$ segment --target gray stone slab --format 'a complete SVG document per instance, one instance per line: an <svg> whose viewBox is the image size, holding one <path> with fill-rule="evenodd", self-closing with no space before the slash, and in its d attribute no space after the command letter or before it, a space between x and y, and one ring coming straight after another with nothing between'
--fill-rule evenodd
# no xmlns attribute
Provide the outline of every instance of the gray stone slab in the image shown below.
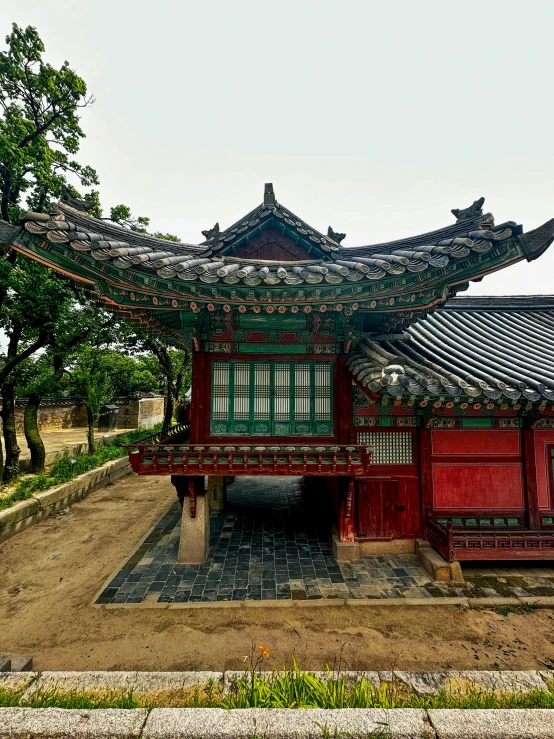
<svg viewBox="0 0 554 739"><path fill-rule="evenodd" d="M0 688L5 690L14 691L23 691L31 682L37 678L38 673L34 672L9 672L7 673L0 673Z"/></svg>
<svg viewBox="0 0 554 739"><path fill-rule="evenodd" d="M395 679L399 680L410 688L414 692L418 695L422 696L435 694L445 687L445 681L448 675L447 672L398 671L397 671L394 674Z"/></svg>
<svg viewBox="0 0 554 739"><path fill-rule="evenodd" d="M190 672L182 671L184 672L140 672L136 673L131 686L134 693L140 695L159 692L178 690L186 688L203 687L207 685L211 682L216 686L223 687L224 673L204 671Z"/></svg>
<svg viewBox="0 0 554 739"><path fill-rule="evenodd" d="M473 688L478 690L491 691L526 693L536 690L547 690L547 686L543 680L539 671L450 671L446 677L445 688L451 692L465 692L467 688Z"/></svg>
<svg viewBox="0 0 554 739"><path fill-rule="evenodd" d="M11 657L11 672L27 672L32 670L33 662L33 656L17 655Z"/></svg>
<svg viewBox="0 0 554 739"><path fill-rule="evenodd" d="M12 671L11 670L11 658L9 657L0 655L0 673L4 673Z"/></svg>
<svg viewBox="0 0 554 739"><path fill-rule="evenodd" d="M424 710L415 709L397 709L393 711L382 709L340 709L336 710L314 709L270 709L240 709L229 711L221 709L154 709L150 714L143 731L143 739L250 739L255 736L271 739L321 739L326 726L330 736L348 736L352 739L366 739L373 732L386 731L386 736L396 739L429 739L429 728Z"/></svg>
<svg viewBox="0 0 554 739"><path fill-rule="evenodd" d="M32 684L22 697L22 702L30 701L38 692L56 688L62 691L73 692L102 691L131 690L136 682L137 672L110 671L93 671L87 672L65 671L53 672L47 671L40 674L39 678Z"/></svg>
<svg viewBox="0 0 554 739"><path fill-rule="evenodd" d="M84 739L110 739L139 737L147 717L147 709L124 710L120 709L74 710L51 708L43 709L21 708L0 708L0 739L70 739L82 737Z"/></svg>
<svg viewBox="0 0 554 739"><path fill-rule="evenodd" d="M451 709L433 709L428 711L429 719L438 739L554 739L554 711L547 709L502 709L498 710L468 709L459 710Z"/></svg>

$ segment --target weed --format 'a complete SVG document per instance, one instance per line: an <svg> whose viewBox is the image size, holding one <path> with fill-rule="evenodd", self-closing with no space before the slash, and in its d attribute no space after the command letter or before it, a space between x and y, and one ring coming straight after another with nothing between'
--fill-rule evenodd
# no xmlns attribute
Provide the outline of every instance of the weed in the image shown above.
<svg viewBox="0 0 554 739"><path fill-rule="evenodd" d="M116 691L107 692L102 695L91 693L72 691L63 691L56 688L36 692L24 705L33 708L49 708L53 707L69 709L91 709L114 708L124 709L137 708L140 703L135 699L132 689L126 692Z"/></svg>
<svg viewBox="0 0 554 739"><path fill-rule="evenodd" d="M340 737L352 737L351 733L344 730L340 730L335 726L332 734L327 724L322 725L322 724L316 721L315 724L320 730L322 734L323 739L340 739Z"/></svg>

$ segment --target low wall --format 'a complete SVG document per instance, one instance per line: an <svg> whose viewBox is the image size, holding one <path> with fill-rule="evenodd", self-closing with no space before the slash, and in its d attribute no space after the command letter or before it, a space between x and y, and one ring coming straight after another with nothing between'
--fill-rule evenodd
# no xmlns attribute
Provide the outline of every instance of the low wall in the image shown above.
<svg viewBox="0 0 554 739"><path fill-rule="evenodd" d="M73 503L86 497L96 490L106 486L131 473L131 469L128 457L124 457L117 460L109 462L98 468L79 476L73 480L58 487L43 492L37 493L31 498L22 501L7 509L0 512L0 544L19 532L53 514Z"/></svg>
<svg viewBox="0 0 554 739"><path fill-rule="evenodd" d="M119 407L119 428L131 428L150 429L158 423L162 423L164 416L164 398L160 396L152 398L131 398L123 400L117 399L113 402Z"/></svg>
<svg viewBox="0 0 554 739"><path fill-rule="evenodd" d="M37 418L40 431L51 431L72 428L86 427L87 423L85 406L81 402L69 399L65 402L62 401L54 403L45 402L39 406ZM15 414L17 434L24 434L24 416L25 404L16 401Z"/></svg>
<svg viewBox="0 0 554 739"><path fill-rule="evenodd" d="M86 409L79 397L59 398L44 399L39 406L37 417L39 431L53 431L72 428L85 428L87 424ZM163 421L164 415L164 398L160 396L139 398L123 397L114 399L113 403L119 407L119 416L118 427L128 429L141 428L148 429ZM16 399L15 414L17 433L23 435L24 431L24 421L25 399Z"/></svg>

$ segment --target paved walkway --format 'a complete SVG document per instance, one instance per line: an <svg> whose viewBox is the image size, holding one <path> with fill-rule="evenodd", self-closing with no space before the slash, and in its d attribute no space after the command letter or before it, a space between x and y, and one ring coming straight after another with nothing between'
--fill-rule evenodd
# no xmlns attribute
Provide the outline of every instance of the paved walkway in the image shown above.
<svg viewBox="0 0 554 739"><path fill-rule="evenodd" d="M467 582L462 586L433 582L413 554L362 557L358 563L339 563L332 555L329 539L330 523L325 517L325 508L318 503L316 488L305 483L303 478L239 478L228 488L228 510L211 518L211 545L208 561L201 565L176 565L180 530L181 509L176 501L140 547L109 583L96 603L134 603L205 602L209 601L343 598L369 599L455 596L476 597L554 595L554 566L543 567L535 562L531 566L482 568L463 567Z"/></svg>

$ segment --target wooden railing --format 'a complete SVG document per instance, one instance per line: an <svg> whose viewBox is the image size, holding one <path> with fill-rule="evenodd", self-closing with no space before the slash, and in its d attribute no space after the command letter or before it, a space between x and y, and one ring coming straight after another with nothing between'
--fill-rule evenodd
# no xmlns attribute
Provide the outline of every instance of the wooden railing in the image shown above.
<svg viewBox="0 0 554 739"><path fill-rule="evenodd" d="M436 520L427 508L426 532L429 543L450 562L457 560L477 560L554 559L554 531L524 529L516 527L512 528L488 526L482 528L454 526L449 519L446 525Z"/></svg>
<svg viewBox="0 0 554 739"><path fill-rule="evenodd" d="M432 546L450 562L454 560L453 553L453 527L451 521L445 526L432 517L429 507L427 509L426 531L428 539Z"/></svg>
<svg viewBox="0 0 554 739"><path fill-rule="evenodd" d="M134 442L130 443L124 445L124 448L131 450L136 449L145 444L151 445L160 443L174 436L190 431L190 421L176 424L171 427L164 433L161 431L148 435Z"/></svg>
<svg viewBox="0 0 554 739"><path fill-rule="evenodd" d="M128 446L133 449L129 456L133 470L139 474L158 475L162 474L183 475L219 475L224 476L247 475L307 476L358 475L368 474L371 457L371 448L367 446L259 446L241 445L217 446L178 444L169 444L170 438L154 443L144 440Z"/></svg>

